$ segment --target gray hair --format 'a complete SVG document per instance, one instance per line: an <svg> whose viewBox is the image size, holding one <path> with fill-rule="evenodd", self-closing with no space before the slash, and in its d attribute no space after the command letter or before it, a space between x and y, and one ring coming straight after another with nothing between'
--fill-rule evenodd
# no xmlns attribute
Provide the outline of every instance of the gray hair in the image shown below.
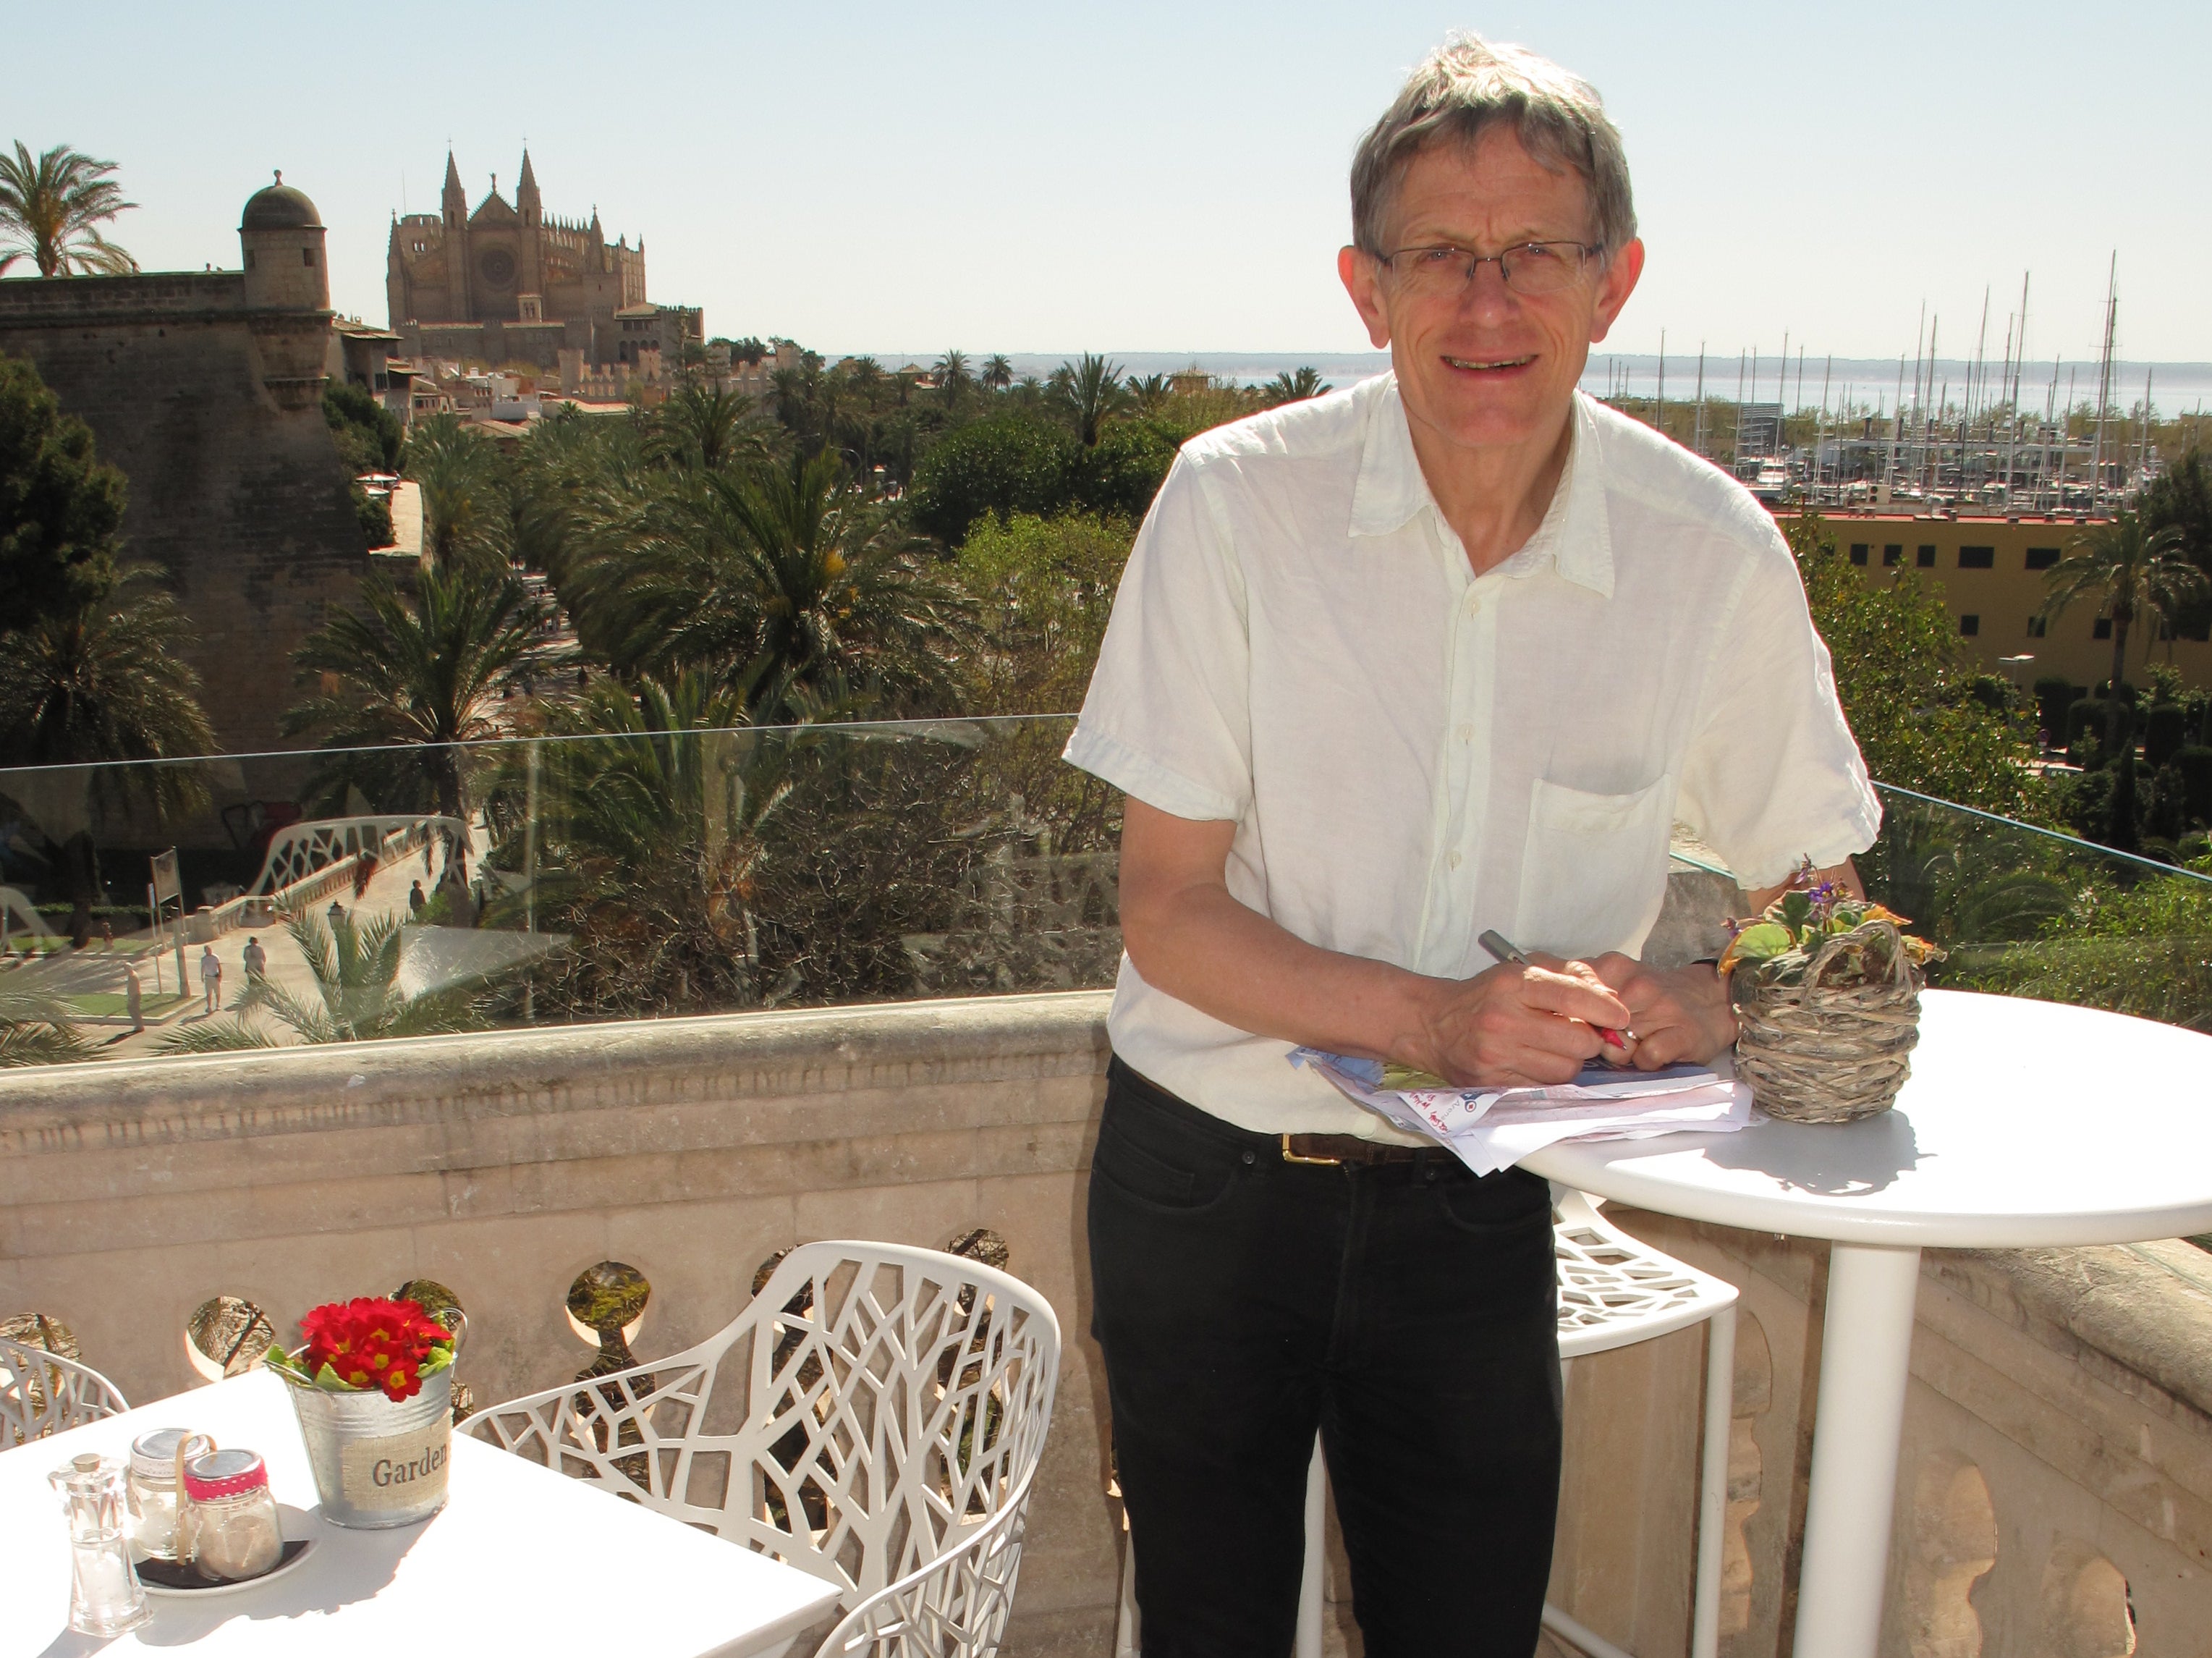
<svg viewBox="0 0 2212 1658"><path fill-rule="evenodd" d="M1589 83L1520 46L1492 44L1472 33L1457 33L1431 54L1408 79L1392 105L1362 140L1353 157L1351 187L1354 246L1380 256L1384 222L1406 168L1419 153L1442 141L1471 147L1486 131L1501 126L1512 131L1532 158L1552 170L1572 169L1588 185L1598 246L1608 255L1635 238L1637 227L1627 164L1620 133L1605 114L1601 96Z"/></svg>

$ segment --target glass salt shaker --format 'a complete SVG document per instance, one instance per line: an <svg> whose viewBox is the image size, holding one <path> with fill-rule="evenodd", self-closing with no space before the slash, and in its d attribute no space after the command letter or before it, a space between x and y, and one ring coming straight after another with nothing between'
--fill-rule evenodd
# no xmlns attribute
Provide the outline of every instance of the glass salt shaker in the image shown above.
<svg viewBox="0 0 2212 1658"><path fill-rule="evenodd" d="M279 1564L283 1552L281 1525L263 1460L251 1450L234 1448L210 1452L183 1463L176 1537L178 1558L210 1582L239 1582L262 1576Z"/></svg>
<svg viewBox="0 0 2212 1658"><path fill-rule="evenodd" d="M128 1503L135 1546L141 1556L163 1561L175 1560L179 1466L188 1456L216 1448L212 1439L179 1429L165 1429L144 1434L132 1443L129 1466ZM198 1441L198 1452L187 1441Z"/></svg>
<svg viewBox="0 0 2212 1658"><path fill-rule="evenodd" d="M126 1494L126 1464L87 1453L48 1476L64 1505L70 1530L72 1575L70 1628L101 1638L116 1636L149 1622L153 1614L131 1561Z"/></svg>

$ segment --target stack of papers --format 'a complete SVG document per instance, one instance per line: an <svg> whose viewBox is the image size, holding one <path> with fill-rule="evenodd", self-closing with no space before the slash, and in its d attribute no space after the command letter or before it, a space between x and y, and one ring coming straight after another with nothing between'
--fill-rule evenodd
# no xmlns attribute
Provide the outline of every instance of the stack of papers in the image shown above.
<svg viewBox="0 0 2212 1658"><path fill-rule="evenodd" d="M1398 1127L1444 1145L1480 1176L1509 1168L1540 1150L1563 1141L1644 1138L1676 1131L1729 1132L1750 1122L1751 1090L1729 1071L1686 1064L1645 1073L1590 1066L1572 1084L1507 1090L1456 1087L1445 1083L1397 1087L1387 1085L1382 1063L1301 1047L1290 1054L1291 1063L1312 1069L1354 1101L1377 1112Z"/></svg>

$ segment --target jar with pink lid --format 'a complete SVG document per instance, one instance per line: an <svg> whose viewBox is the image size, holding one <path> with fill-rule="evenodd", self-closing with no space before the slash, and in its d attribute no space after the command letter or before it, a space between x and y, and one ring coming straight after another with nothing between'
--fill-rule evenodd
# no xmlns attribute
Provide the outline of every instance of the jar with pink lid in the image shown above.
<svg viewBox="0 0 2212 1658"><path fill-rule="evenodd" d="M262 1576L281 1563L283 1546L281 1525L263 1459L250 1450L233 1448L208 1452L183 1464L176 1527L176 1558L210 1582L239 1582Z"/></svg>

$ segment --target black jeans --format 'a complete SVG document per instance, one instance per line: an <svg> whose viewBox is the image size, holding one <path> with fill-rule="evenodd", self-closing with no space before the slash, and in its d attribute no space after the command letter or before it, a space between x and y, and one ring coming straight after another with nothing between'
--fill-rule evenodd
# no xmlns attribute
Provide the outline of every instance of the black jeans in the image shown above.
<svg viewBox="0 0 2212 1658"><path fill-rule="evenodd" d="M1318 1427L1352 1568L1354 1608L1370 1658L1528 1657L1537 1641L1557 1507L1560 1438L1555 1271L1547 1187L1519 1170L1479 1180L1442 1151L1407 1165L1318 1167L1285 1163L1276 1139L1237 1129L1168 1093L1115 1060L1088 1191L1095 1333L1104 1351L1120 1482L1128 1510L1146 1658L1285 1658L1291 1645L1303 1556L1303 1496Z"/></svg>

